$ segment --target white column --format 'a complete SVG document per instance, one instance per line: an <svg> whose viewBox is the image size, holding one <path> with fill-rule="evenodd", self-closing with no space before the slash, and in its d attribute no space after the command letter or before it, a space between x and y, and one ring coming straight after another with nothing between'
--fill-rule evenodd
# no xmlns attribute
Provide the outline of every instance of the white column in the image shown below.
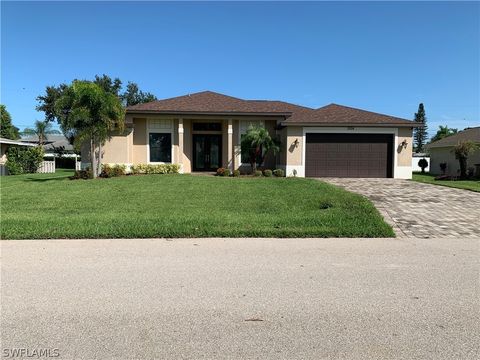
<svg viewBox="0 0 480 360"><path fill-rule="evenodd" d="M183 122L183 118L179 118L178 127L178 163L181 167L180 172L184 173L183 172L183 164L184 144L184 133Z"/></svg>
<svg viewBox="0 0 480 360"><path fill-rule="evenodd" d="M228 168L232 171L233 171L233 121L232 119L228 119L227 146L228 146L227 153Z"/></svg>

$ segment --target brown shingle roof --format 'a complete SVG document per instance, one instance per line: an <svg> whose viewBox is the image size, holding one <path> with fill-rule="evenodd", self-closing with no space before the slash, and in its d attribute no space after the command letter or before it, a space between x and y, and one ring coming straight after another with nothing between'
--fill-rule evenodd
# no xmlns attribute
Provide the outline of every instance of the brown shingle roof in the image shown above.
<svg viewBox="0 0 480 360"><path fill-rule="evenodd" d="M285 114L289 115L294 108L300 108L302 107L291 104L275 101L245 100L213 92L209 91L196 93L137 105L127 107L127 112L133 113L140 112L189 113L187 112L200 113L258 113Z"/></svg>
<svg viewBox="0 0 480 360"><path fill-rule="evenodd" d="M472 128L468 128L455 134L441 139L432 143L426 145L426 149L441 147L448 147L457 145L460 141L472 141L476 143L480 143L480 127L474 127Z"/></svg>
<svg viewBox="0 0 480 360"><path fill-rule="evenodd" d="M298 116L294 113L290 118L285 121L285 124L294 123L312 124L333 125L341 124L344 125L383 125L418 126L418 124L412 121L400 118L368 111L349 107L335 104L331 104L315 110L307 114L302 114Z"/></svg>
<svg viewBox="0 0 480 360"><path fill-rule="evenodd" d="M377 125L418 126L415 122L408 120L335 104L331 104L318 109L314 109L281 101L259 100L246 100L208 91L196 93L127 107L127 113L170 113L174 114L185 113L230 114L252 114L279 115L285 117L284 126L299 124L324 126L337 124L346 125L358 125L362 126Z"/></svg>

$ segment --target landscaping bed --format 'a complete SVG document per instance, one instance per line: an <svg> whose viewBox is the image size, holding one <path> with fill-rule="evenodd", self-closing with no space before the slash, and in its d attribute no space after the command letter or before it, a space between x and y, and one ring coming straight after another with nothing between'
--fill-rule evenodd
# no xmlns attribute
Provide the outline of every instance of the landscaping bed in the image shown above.
<svg viewBox="0 0 480 360"><path fill-rule="evenodd" d="M414 173L412 179L412 180L420 182L456 188L468 190L478 192L480 192L480 180L435 180L435 175L416 173Z"/></svg>
<svg viewBox="0 0 480 360"><path fill-rule="evenodd" d="M130 176L76 181L68 180L72 172L65 171L54 174L38 174L3 177L1 183L1 211L2 217L1 236L5 239L52 238L135 238L158 237L386 237L395 236L393 230L383 219L370 201L361 196L313 179L289 178L255 178L176 175L154 175Z"/></svg>

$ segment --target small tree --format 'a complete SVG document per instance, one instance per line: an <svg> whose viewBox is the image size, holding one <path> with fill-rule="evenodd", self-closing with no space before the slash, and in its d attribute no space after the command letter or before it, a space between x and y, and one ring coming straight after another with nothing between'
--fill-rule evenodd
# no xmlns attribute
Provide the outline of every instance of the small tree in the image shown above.
<svg viewBox="0 0 480 360"><path fill-rule="evenodd" d="M428 161L424 158L423 158L418 161L418 165L421 169L421 172L424 173L425 173L425 168L429 167L428 166Z"/></svg>
<svg viewBox="0 0 480 360"><path fill-rule="evenodd" d="M271 151L274 155L280 151L280 143L276 140L272 139L270 135L266 129L260 126L250 126L247 130L246 134L243 135L241 141L241 150L242 156L248 157L248 161L252 168L253 175L257 169L257 165L262 167L266 156Z"/></svg>
<svg viewBox="0 0 480 360"><path fill-rule="evenodd" d="M137 84L129 82L125 90L122 92L122 81L118 78L113 79L109 76L104 74L102 76L96 75L92 82L100 87L103 91L116 97L126 106L156 100L156 97L151 93L140 90ZM57 112L58 106L56 105L58 100L66 95L70 85L63 83L57 86L47 86L44 94L37 97L38 104L36 110L45 112L45 121L50 122L57 121L60 126L64 120L65 114L69 112L67 108L62 109L64 113L60 114ZM63 134L76 149L81 141L80 139L75 139L76 131L69 131ZM74 82L82 82L75 79Z"/></svg>
<svg viewBox="0 0 480 360"><path fill-rule="evenodd" d="M467 177L467 160L469 155L475 151L479 146L472 141L462 141L455 145L453 150L455 157L459 162L460 168L460 177L463 179Z"/></svg>
<svg viewBox="0 0 480 360"><path fill-rule="evenodd" d="M65 89L62 95L55 103L55 112L59 118L61 127L65 135L74 139L78 144L86 140L90 145L90 160L93 177L97 177L101 172L102 147L106 141L110 136L111 132L115 130L123 131L125 111L118 97L111 93L107 92L101 87L93 82L85 81L74 81L70 86Z"/></svg>
<svg viewBox="0 0 480 360"><path fill-rule="evenodd" d="M422 126L415 128L414 133L414 147L416 152L421 152L426 142L427 136L427 128L425 111L423 103L420 103L418 109L417 113L415 113L414 121Z"/></svg>
<svg viewBox="0 0 480 360"><path fill-rule="evenodd" d="M0 137L6 138L8 139L15 140L20 138L19 131L18 127L13 126L11 116L9 112L7 110L5 105L1 104L0 105Z"/></svg>

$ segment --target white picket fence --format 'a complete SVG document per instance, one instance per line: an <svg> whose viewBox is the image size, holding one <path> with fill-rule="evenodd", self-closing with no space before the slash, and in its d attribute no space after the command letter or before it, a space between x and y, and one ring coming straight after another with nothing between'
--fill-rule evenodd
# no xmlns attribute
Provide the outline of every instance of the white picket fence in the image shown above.
<svg viewBox="0 0 480 360"><path fill-rule="evenodd" d="M55 161L43 161L37 171L37 173L55 173Z"/></svg>

